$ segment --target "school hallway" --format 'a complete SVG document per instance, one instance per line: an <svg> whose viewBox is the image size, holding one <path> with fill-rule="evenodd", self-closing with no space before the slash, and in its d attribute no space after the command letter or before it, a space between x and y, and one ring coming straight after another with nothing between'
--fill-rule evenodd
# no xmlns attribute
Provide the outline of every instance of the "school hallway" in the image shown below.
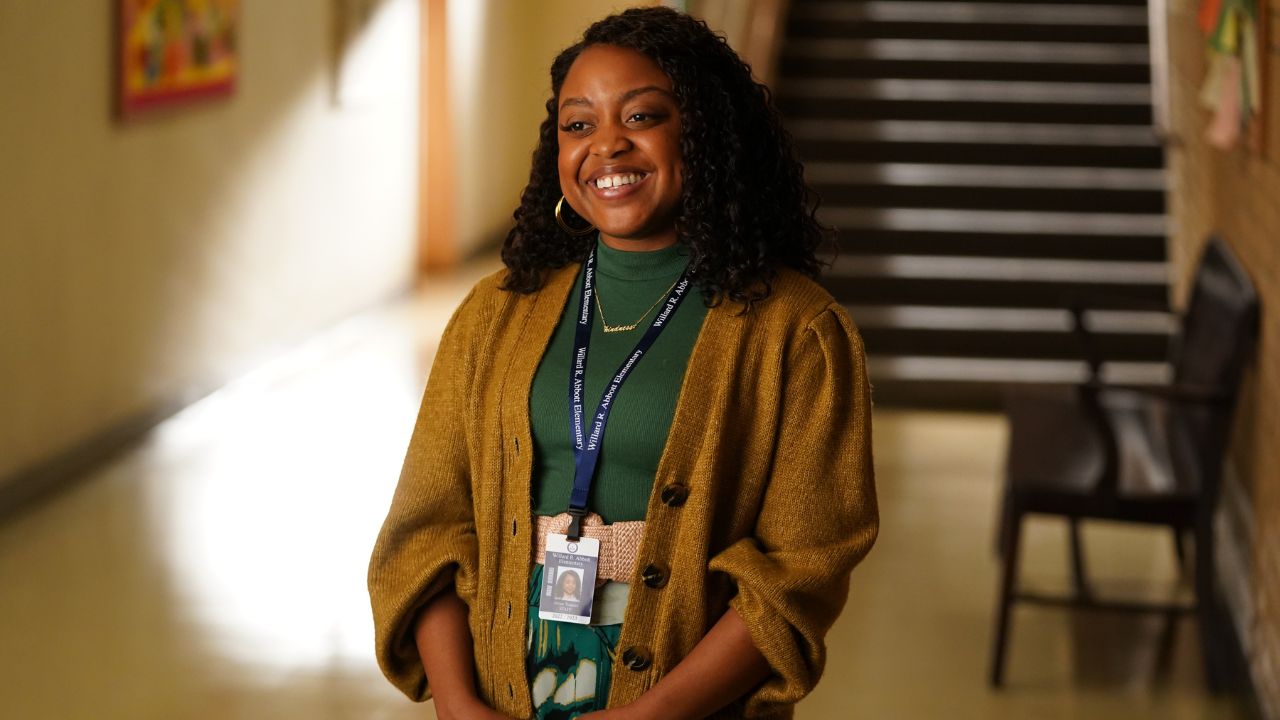
<svg viewBox="0 0 1280 720"><path fill-rule="evenodd" d="M497 265L487 260L411 296L358 316L286 351L251 373L181 411L68 490L40 500L0 525L0 690L6 718L277 720L431 718L432 706L410 703L377 673L364 575L374 536L386 511L439 334L472 281ZM881 410L874 417L874 443L883 528L877 546L852 576L848 606L829 635L829 666L817 690L798 707L799 718L1160 718L1231 719L1248 717L1235 701L1206 694L1191 621L1166 622L1034 608L1016 611L1007 688L991 691L984 682L998 567L991 546L1005 424L997 414ZM1098 527L1085 531L1098 589L1168 596L1180 592L1172 553L1165 533ZM1024 557L1029 581L1045 589L1063 589L1069 580L1061 523L1034 524Z"/></svg>
<svg viewBox="0 0 1280 720"><path fill-rule="evenodd" d="M828 635L825 676L796 712L804 720L1061 719L1280 720L1280 375L1280 243L1280 25L1267 3L1172 0L339 0L2 0L0 13L0 527L0 720L238 720L435 718L432 703L412 704L377 669L366 573L375 538L389 507L436 347L449 316L477 280L497 268L547 112L550 61L594 20L632 6L666 5L707 21L768 85L837 252L820 281L860 328L873 395L874 461L881 522L877 544L853 573L846 608ZM1019 456L1077 470L1104 455L1057 517L1033 513L1023 522L1012 594L1074 597L1090 609L1018 601L1011 609L1001 688L991 682L1002 583L1001 502L1018 486L1005 464L1013 432L1005 396L1048 383L1080 398L1106 381L1132 393L1198 391L1231 414L1170 444L1165 414L1133 418L1118 441L1101 422L1074 436L1045 432ZM1182 514L1166 526L1083 520L1083 582L1077 583L1067 516L1107 507L1120 475L1151 471ZM1256 294L1249 331L1189 319L1205 248L1225 249ZM1212 384L1178 383L1183 364L1238 345L1243 362ZM1187 613L1136 612L1095 605L1174 601ZM1209 346L1180 355L1188 328L1208 328Z"/></svg>

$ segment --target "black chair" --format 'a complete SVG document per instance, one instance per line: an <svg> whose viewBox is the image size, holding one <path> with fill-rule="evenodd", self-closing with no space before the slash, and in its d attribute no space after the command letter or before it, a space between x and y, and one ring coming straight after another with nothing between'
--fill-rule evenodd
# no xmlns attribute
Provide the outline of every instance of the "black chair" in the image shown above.
<svg viewBox="0 0 1280 720"><path fill-rule="evenodd" d="M1217 647L1212 519L1239 379L1255 345L1258 316L1257 296L1247 274L1219 238L1211 238L1197 268L1192 294L1171 347L1172 385L1151 387L1108 385L1098 376L1102 361L1084 323L1083 310L1074 307L1075 326L1091 370L1090 380L1079 386L1024 386L1009 389L1005 404L1010 430L998 541L1002 566L990 668L990 684L1002 685L1012 604L1021 601L1104 609L1161 613L1196 612L1208 683L1215 690L1222 686ZM1194 539L1194 605L1132 603L1097 598L1089 591L1079 536L1079 520L1089 518L1166 525L1173 529L1180 557L1183 537L1189 533ZM1074 594L1068 597L1044 596L1017 590L1018 553L1023 517L1032 513L1062 516L1069 520Z"/></svg>

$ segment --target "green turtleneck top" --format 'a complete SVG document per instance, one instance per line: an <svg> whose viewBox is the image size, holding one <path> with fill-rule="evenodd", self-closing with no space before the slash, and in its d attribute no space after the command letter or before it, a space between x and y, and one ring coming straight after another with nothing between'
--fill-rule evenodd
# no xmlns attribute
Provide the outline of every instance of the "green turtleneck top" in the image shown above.
<svg viewBox="0 0 1280 720"><path fill-rule="evenodd" d="M700 294L693 287L651 349L634 368L617 394L605 431L598 466L589 497L589 509L601 515L607 523L644 519L659 459L663 453L689 357L707 311ZM533 513L553 516L566 511L573 482L574 460L569 413L569 380L576 320L581 300L581 270L534 378L530 398L531 431L535 449L533 488ZM610 326L631 324L666 294L688 264L687 250L678 245L656 251L634 252L615 250L597 241L597 297ZM587 361L584 412L593 415L608 382L640 340L659 308L654 308L634 330L604 334L600 309L596 309Z"/></svg>

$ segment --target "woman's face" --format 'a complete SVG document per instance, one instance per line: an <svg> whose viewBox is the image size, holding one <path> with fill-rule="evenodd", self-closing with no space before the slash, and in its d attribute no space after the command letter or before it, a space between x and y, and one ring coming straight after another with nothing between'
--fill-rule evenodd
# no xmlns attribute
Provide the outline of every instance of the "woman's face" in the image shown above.
<svg viewBox="0 0 1280 720"><path fill-rule="evenodd" d="M575 574L567 573L563 583L563 590L565 595L576 595L578 588L578 582Z"/></svg>
<svg viewBox="0 0 1280 720"><path fill-rule="evenodd" d="M638 51L607 45L595 45L583 50L571 66L559 94L558 168L561 188L570 206L599 229L604 242L611 247L626 250L654 250L676 243L675 221L682 189L680 139L681 120L670 80L655 62Z"/></svg>

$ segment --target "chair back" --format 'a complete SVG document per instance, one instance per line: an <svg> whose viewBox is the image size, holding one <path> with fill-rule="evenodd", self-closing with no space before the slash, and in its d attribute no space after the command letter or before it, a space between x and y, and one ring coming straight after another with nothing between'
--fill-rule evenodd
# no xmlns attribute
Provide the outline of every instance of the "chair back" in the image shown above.
<svg viewBox="0 0 1280 720"><path fill-rule="evenodd" d="M1215 236L1209 239L1196 271L1188 304L1182 318L1180 331L1173 341L1171 355L1175 386L1219 393L1224 401L1210 406L1192 403L1175 403L1171 409L1178 428L1183 434L1181 446L1194 453L1194 461L1202 490L1214 493L1221 468L1230 422L1241 377L1253 353L1256 341L1259 308L1256 291L1247 273L1223 240Z"/></svg>

